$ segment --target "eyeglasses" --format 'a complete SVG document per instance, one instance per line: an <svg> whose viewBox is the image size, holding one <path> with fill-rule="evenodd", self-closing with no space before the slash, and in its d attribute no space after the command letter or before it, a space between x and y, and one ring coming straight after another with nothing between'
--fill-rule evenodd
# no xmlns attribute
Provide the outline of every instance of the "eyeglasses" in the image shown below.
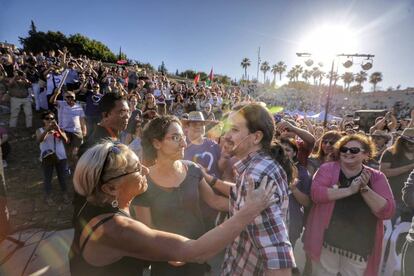
<svg viewBox="0 0 414 276"><path fill-rule="evenodd" d="M182 141L186 141L186 136L177 134L169 136L167 136L164 138L170 139L174 142L178 143Z"/></svg>
<svg viewBox="0 0 414 276"><path fill-rule="evenodd" d="M335 144L337 142L333 140L322 140L322 144L326 145L327 144L331 145L331 146Z"/></svg>
<svg viewBox="0 0 414 276"><path fill-rule="evenodd" d="M54 117L45 117L44 120L54 120Z"/></svg>
<svg viewBox="0 0 414 276"><path fill-rule="evenodd" d="M107 165L109 156L112 153L116 155L122 154L121 153L121 149L117 146L121 144L120 142L114 141L113 144L108 151L107 155L106 156L102 167L101 170L99 178L99 183L101 184L117 179L130 174L137 173L137 172L141 174L142 174L142 165L138 162L137 161L138 168L133 171L129 172L126 172L117 176L109 178L104 183L102 179L104 170Z"/></svg>
<svg viewBox="0 0 414 276"><path fill-rule="evenodd" d="M360 152L364 152L364 150L360 148L356 147L352 147L348 148L348 147L343 146L341 147L340 147L339 151L342 153L347 153L348 151L352 154L358 154Z"/></svg>

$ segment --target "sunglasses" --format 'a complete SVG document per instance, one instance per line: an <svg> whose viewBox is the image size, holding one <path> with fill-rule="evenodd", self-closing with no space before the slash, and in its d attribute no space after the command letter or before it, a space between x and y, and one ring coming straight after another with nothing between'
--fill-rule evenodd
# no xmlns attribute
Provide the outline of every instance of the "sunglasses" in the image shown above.
<svg viewBox="0 0 414 276"><path fill-rule="evenodd" d="M103 184L116 179L126 176L130 174L139 173L142 175L142 165L138 162L137 161L138 167L138 168L133 171L124 173L114 177L112 177L103 182L103 178L102 180L104 170L107 165L109 156L112 153L116 155L122 154L121 153L121 149L117 146L121 144L120 142L115 141L111 147L110 147L106 156L102 167L100 173L99 179L99 183Z"/></svg>
<svg viewBox="0 0 414 276"><path fill-rule="evenodd" d="M340 147L339 151L342 153L347 153L348 151L352 154L357 154L362 151L363 152L365 151L358 147L352 147L348 148L348 147L343 146L341 147Z"/></svg>
<svg viewBox="0 0 414 276"><path fill-rule="evenodd" d="M68 100L73 100L76 98L72 96L66 96L65 99Z"/></svg>
<svg viewBox="0 0 414 276"><path fill-rule="evenodd" d="M322 140L322 144L326 145L327 144L331 145L331 146L335 144L336 142L337 141L329 140Z"/></svg>
<svg viewBox="0 0 414 276"><path fill-rule="evenodd" d="M48 121L53 120L54 120L54 117L45 117L44 120L50 120Z"/></svg>

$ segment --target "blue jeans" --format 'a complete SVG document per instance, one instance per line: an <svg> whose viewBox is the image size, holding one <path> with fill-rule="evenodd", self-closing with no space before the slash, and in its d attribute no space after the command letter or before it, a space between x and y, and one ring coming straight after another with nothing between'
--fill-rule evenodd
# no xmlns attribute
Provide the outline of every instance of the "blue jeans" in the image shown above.
<svg viewBox="0 0 414 276"><path fill-rule="evenodd" d="M62 192L66 192L67 188L66 187L66 181L65 176L66 178L67 163L67 159L62 159L64 160L59 160L57 164L52 165L48 165L42 164L43 171L44 177L44 187L46 194L46 195L50 195L52 190L52 183L53 169L56 168L57 175L60 186Z"/></svg>

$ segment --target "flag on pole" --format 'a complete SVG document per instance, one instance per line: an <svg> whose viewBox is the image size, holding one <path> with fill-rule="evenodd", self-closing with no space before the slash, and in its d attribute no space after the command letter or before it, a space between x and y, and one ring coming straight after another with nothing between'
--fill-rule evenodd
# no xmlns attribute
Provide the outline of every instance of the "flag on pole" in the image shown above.
<svg viewBox="0 0 414 276"><path fill-rule="evenodd" d="M197 85L200 79L200 74L197 74L194 79L194 84Z"/></svg>
<svg viewBox="0 0 414 276"><path fill-rule="evenodd" d="M211 68L211 69L207 82L206 80L206 85L209 86L211 86L212 83L214 78L213 68Z"/></svg>

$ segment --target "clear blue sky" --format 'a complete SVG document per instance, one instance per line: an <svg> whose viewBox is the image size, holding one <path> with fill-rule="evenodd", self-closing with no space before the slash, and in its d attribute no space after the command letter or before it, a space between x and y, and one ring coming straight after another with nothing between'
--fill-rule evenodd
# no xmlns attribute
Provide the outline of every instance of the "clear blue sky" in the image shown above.
<svg viewBox="0 0 414 276"><path fill-rule="evenodd" d="M251 58L252 64L248 72L250 76L256 76L257 49L261 45L261 59L268 61L271 65L281 60L286 62L288 67L304 63L294 55L299 49L300 40L322 24L345 24L354 30L357 41L356 52L376 54L373 71L382 71L385 79L379 86L386 88L390 86L414 87L413 63L414 59L414 0L366 0L362 1L338 0L279 1L273 0L221 0L199 1L175 0L151 1L125 0L109 1L87 0L54 1L48 0L0 0L0 40L18 44L18 36L26 36L32 18L40 31L59 30L66 34L80 33L103 42L117 54L120 46L129 57L158 66L164 60L168 71L191 69L209 72L212 66L217 73L223 73L239 79L243 72L240 63L243 57ZM354 66L353 72L359 71L359 66ZM325 64L325 71L329 70Z"/></svg>

